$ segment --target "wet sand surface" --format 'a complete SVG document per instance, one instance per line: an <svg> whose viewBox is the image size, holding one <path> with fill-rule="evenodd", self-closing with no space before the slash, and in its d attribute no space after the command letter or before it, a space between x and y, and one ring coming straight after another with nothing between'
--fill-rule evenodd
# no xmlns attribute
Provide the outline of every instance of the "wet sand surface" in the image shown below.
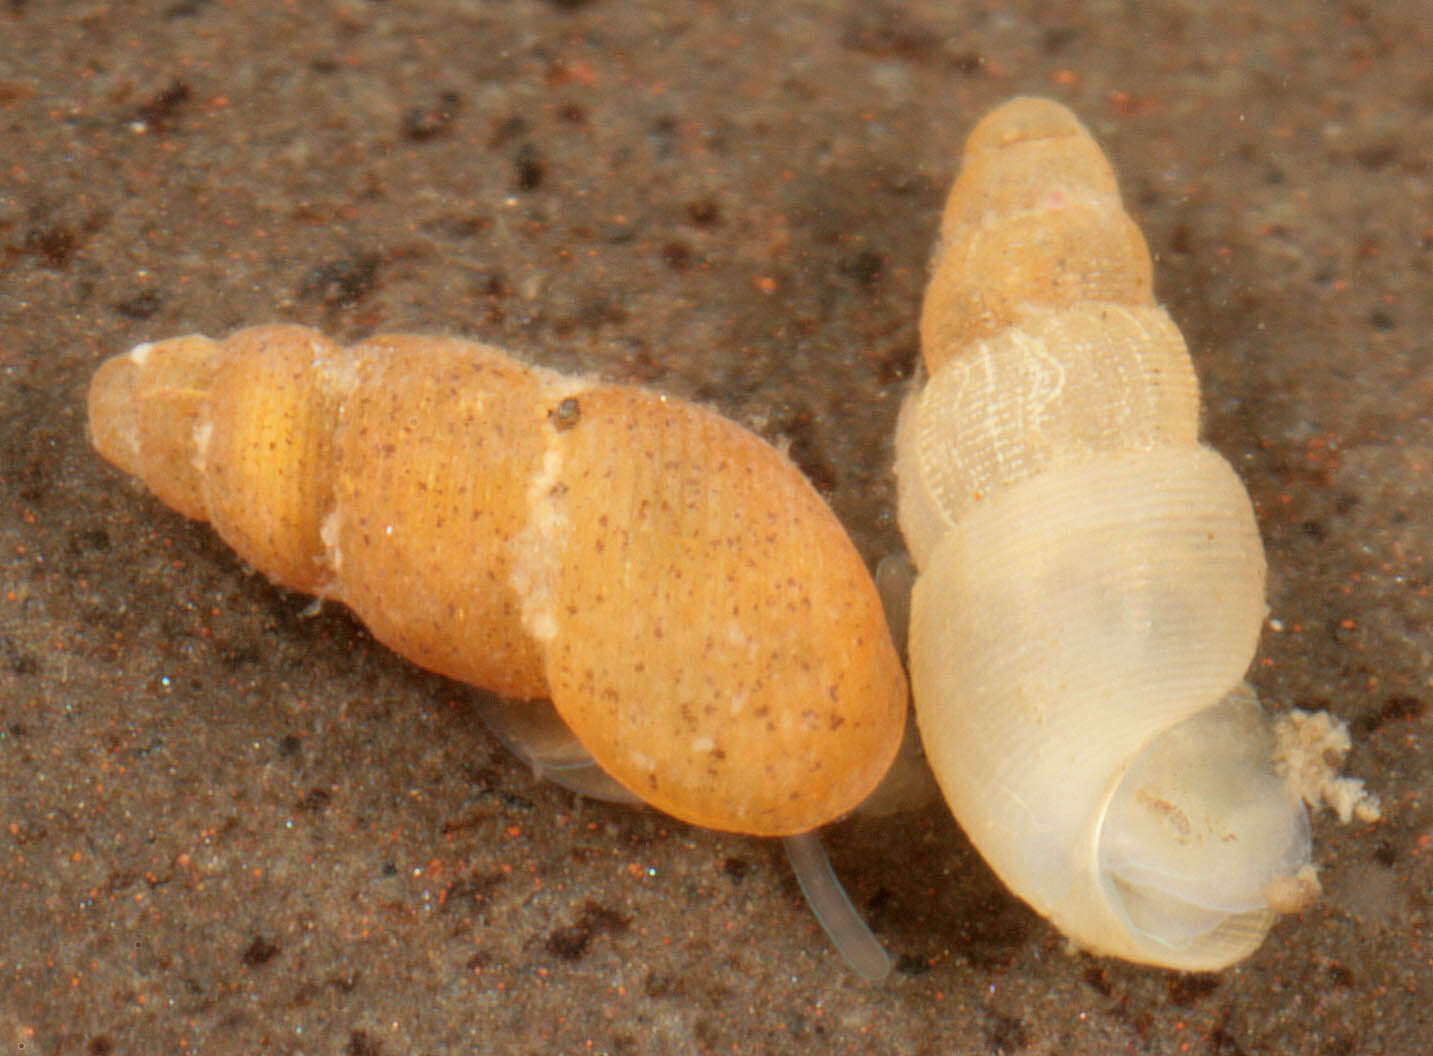
<svg viewBox="0 0 1433 1056"><path fill-rule="evenodd" d="M1433 21L1424 2L1117 5L792 2L786 4L503 0L243 4L197 0L126 4L11 0L0 5L0 1053L13 1053L1006 1053L1411 1054L1433 1039L1429 525L1433 493ZM1325 896L1235 969L1201 976L1078 955L991 875L943 808L839 824L827 833L835 867L900 966L884 987L866 986L841 963L805 907L778 844L694 829L654 813L582 800L531 775L475 719L475 692L417 670L379 646L344 612L268 585L203 527L171 512L92 453L84 436L84 391L100 359L145 340L281 320L318 326L343 341L403 329L471 335L556 367L699 399L782 445L826 496L871 564L902 547L893 517L891 433L916 363L918 307L940 208L969 127L995 103L1027 92L1070 104L1108 151L1156 259L1156 289L1187 337L1205 391L1206 435L1248 482L1268 549L1270 619L1252 675L1271 708L1327 708L1352 725L1351 768L1384 797L1377 825L1313 824Z"/></svg>

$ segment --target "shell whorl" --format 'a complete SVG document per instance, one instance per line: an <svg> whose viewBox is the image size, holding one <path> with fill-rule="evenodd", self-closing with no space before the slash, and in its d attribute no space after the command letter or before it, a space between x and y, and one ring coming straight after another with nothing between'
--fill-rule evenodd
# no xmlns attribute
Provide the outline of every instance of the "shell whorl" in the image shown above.
<svg viewBox="0 0 1433 1056"><path fill-rule="evenodd" d="M922 566L936 544L964 515L999 489L1095 453L1192 444L1197 440L1199 389L1183 340L1166 314L1158 308L1094 302L1065 309L1026 312L1024 324L969 343L957 357L948 358L901 417L898 445L901 460L900 521L914 560Z"/></svg>
<svg viewBox="0 0 1433 1056"><path fill-rule="evenodd" d="M1005 883L1085 949L1189 970L1220 967L1252 952L1275 917L1257 893L1308 857L1302 807L1286 804L1278 783L1256 784L1275 799L1260 837L1289 846L1253 868L1254 902L1217 914L1185 905L1145 912L1143 887L1174 857L1129 863L1128 846L1102 832L1111 800L1183 829L1175 842L1214 841L1250 833L1190 805L1180 760L1168 786L1120 787L1142 754L1199 715L1234 697L1256 648L1265 612L1263 551L1249 497L1228 463L1198 440L1199 390L1184 340L1152 295L1150 254L1122 205L1112 168L1086 130L1066 108L1047 100L1017 98L978 123L947 205L920 324L928 383L903 406L896 442L900 522L920 574L912 598L910 641L912 687L925 750L955 816ZM1155 918L1170 919L1178 940L1151 934ZM1127 872L1112 878L1107 860L1117 854Z"/></svg>

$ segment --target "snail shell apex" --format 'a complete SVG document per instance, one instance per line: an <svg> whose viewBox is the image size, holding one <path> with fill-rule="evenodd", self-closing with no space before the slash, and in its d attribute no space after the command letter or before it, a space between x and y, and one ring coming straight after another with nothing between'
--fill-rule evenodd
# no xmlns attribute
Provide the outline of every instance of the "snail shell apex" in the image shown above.
<svg viewBox="0 0 1433 1056"><path fill-rule="evenodd" d="M1088 302L1129 305L1153 305L1152 264L1143 235L1123 209L1113 168L1083 126L1068 110L1046 100L1020 98L1003 105L981 121L968 138L959 175L947 201L931 277L923 303L920 326L923 355L930 375L972 340L988 336L1020 321L1032 307L1065 308Z"/></svg>
<svg viewBox="0 0 1433 1056"><path fill-rule="evenodd" d="M381 641L431 670L515 697L548 697L606 772L645 801L693 824L765 836L808 831L849 811L878 783L900 744L906 706L905 681L870 576L838 522L799 471L770 445L707 410L641 390L571 378L520 363L497 349L457 339L389 335L344 349L306 327L270 326L243 330L220 342L192 336L140 347L101 365L90 391L91 436L102 455L145 480L164 501L190 516L208 520L245 560L282 584L345 602Z"/></svg>

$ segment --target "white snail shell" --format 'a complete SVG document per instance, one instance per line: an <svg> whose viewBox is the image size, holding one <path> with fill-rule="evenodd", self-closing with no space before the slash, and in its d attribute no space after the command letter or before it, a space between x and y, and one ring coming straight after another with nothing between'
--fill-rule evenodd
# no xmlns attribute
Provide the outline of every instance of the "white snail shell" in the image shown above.
<svg viewBox="0 0 1433 1056"><path fill-rule="evenodd" d="M1186 969L1217 969L1257 949L1279 909L1297 908L1312 896L1307 818L1301 801L1272 771L1273 739L1252 690L1242 684L1265 618L1265 561L1249 497L1228 463L1198 440L1199 388L1181 335L1152 297L1148 249L1120 202L1113 170L1087 132L1067 109L1047 100L1016 99L987 116L969 137L963 169L949 199L920 329L930 382L903 409L897 442L901 526L920 572L913 594L910 644L912 685L924 747L946 798L969 837L1006 884L1084 949L1134 961Z"/></svg>

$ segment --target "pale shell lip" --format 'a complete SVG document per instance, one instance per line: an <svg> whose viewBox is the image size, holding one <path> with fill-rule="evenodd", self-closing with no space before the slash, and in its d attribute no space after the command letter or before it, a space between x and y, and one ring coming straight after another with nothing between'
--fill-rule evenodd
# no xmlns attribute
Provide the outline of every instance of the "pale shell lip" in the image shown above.
<svg viewBox="0 0 1433 1056"><path fill-rule="evenodd" d="M1242 682L1216 705L1155 736L1130 762L1102 806L1094 835L1098 876L1106 897L1135 943L1160 959L1178 959L1186 964L1231 963L1252 952L1277 917L1268 901L1270 887L1307 869L1312 854L1308 818L1299 798L1274 771L1272 727L1251 687Z"/></svg>

